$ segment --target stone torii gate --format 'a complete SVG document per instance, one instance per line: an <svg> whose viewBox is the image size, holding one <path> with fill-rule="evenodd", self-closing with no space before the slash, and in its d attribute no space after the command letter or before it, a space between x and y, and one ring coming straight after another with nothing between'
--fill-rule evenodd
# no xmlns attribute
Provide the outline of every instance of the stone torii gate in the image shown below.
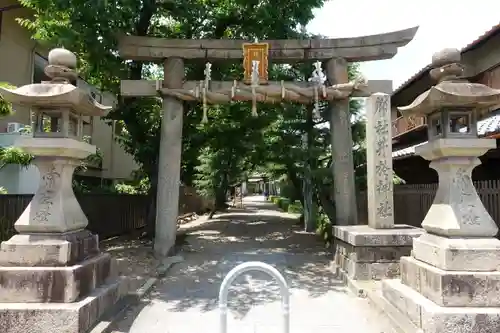
<svg viewBox="0 0 500 333"><path fill-rule="evenodd" d="M241 40L192 40L123 36L119 42L119 54L123 59L150 62L164 61L164 81L126 80L121 82L121 96L162 96L163 102L157 200L155 253L163 256L167 255L175 241L178 208L183 116L183 100L197 100L204 103L204 120L206 120L206 104L228 103L232 101L252 101L254 116L256 102L269 102L292 101L306 104L317 103L319 99L329 101L331 118L333 170L337 220L338 225L357 225L357 214L349 107L349 97L366 97L376 92L392 92L392 82L385 80L362 82L348 82L348 63L392 58L400 47L404 46L412 40L418 28L418 27L378 35L350 38L293 40L273 40L251 43ZM319 62L325 62L328 85L324 85L322 80L314 82L267 82L268 58L276 63L287 63L316 61L317 70L322 74ZM245 77L243 81L210 81L210 64L206 69L204 81L184 81L184 63L191 60L198 61L243 61L245 68Z"/></svg>

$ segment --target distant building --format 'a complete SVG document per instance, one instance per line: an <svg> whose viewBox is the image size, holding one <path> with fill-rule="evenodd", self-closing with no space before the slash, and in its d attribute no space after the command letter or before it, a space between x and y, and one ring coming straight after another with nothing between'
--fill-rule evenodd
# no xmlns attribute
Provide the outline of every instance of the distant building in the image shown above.
<svg viewBox="0 0 500 333"><path fill-rule="evenodd" d="M19 17L30 17L30 11L20 6L16 0L2 0L0 7L0 82L5 82L18 86L49 80L44 74L44 68L47 63L47 51L40 47L30 36L29 32L18 24L15 19ZM90 141L99 148L103 156L102 165L94 165L79 177L86 177L89 181L97 183L109 183L130 178L132 172L138 168L131 155L127 154L121 146L115 141L116 129L114 125L108 125L100 117L86 117L84 131L86 135L90 137ZM8 166L0 171L0 186L5 187L9 193L32 193L37 186L38 172L34 167L23 169L16 166ZM31 124L31 113L30 109L14 105L15 113L11 116L0 118L0 146L11 146L19 135L17 132L24 126ZM79 87L88 90L96 100L105 105L116 105L116 97L111 94L100 91L80 78L75 84Z"/></svg>

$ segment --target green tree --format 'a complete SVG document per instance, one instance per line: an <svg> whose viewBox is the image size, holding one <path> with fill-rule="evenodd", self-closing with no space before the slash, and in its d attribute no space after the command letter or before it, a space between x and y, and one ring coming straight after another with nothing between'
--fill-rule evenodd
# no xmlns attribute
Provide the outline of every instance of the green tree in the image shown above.
<svg viewBox="0 0 500 333"><path fill-rule="evenodd" d="M288 184L286 193L292 201L299 200L304 206L303 181L307 165L309 166L312 177L313 200L329 218L317 218L322 223L335 224L334 188L332 170L331 139L331 132L328 125L329 111L327 103L321 103L319 117L313 117L312 107L289 104L283 106L272 123L265 131L266 142L261 153L266 162L265 172L276 178L284 176ZM360 114L361 104L359 100L350 100L350 111L355 120L351 125L353 141L353 155L357 188L362 189L366 186L366 157L363 143L365 139L365 126L364 117ZM284 79L300 81L305 81L310 74L312 67L303 65L289 68L280 72ZM349 79L353 80L360 76L358 64L352 64L349 68ZM322 229L328 232L332 229L327 226ZM307 137L307 145L304 144L304 137Z"/></svg>
<svg viewBox="0 0 500 333"><path fill-rule="evenodd" d="M215 198L215 206L212 214L217 210L225 209L226 195L232 184L242 181L247 173L254 169L259 162L257 152L264 143L264 137L263 132L269 124L269 119L276 110L267 105L259 105L260 117L251 117L251 106L247 103L236 103L229 106L219 106L212 108L209 112L210 117L209 123L200 126L203 130L203 136L205 140L205 146L201 151L198 157L198 164L195 168L197 173L195 177L195 185L203 195Z"/></svg>
<svg viewBox="0 0 500 333"><path fill-rule="evenodd" d="M296 27L305 26L313 17L313 9L320 7L325 0L276 0L272 1L240 0L207 1L203 0L164 1L150 0L137 1L125 0L99 0L93 1L71 0L20 0L23 5L33 10L35 14L33 19L18 21L24 26L32 30L34 38L48 46L64 46L77 53L81 61L80 72L89 82L119 96L119 79L138 79L158 76L155 67L137 62L124 62L116 55L117 37L121 34L175 38L208 38L283 39L304 36ZM190 186L195 180L200 188L203 177L195 175L199 172L213 179L208 184L220 192L240 173L251 168L262 149L252 148L257 146L262 137L255 134L263 127L252 119L231 118L227 124L222 120L233 114L250 114L243 111L249 106L219 106L208 125L203 127L197 125L201 117L200 106L186 103L184 124L183 155L181 181ZM109 115L123 127L120 141L128 152L132 154L151 181L151 194L156 192L157 167L159 143L160 110L159 101L154 98L119 98L118 107ZM240 65L224 64L213 71L223 79L235 79L241 72ZM203 65L190 65L187 69L187 79L199 79L203 77ZM229 128L239 128L233 131L231 142L243 141L249 136L257 141L248 141L243 145L222 144ZM223 160L224 171L211 172L209 167L216 160ZM198 159L199 152L206 146L211 147L212 155L205 149L205 155ZM249 157L243 157L248 151L252 152ZM154 201L150 213L154 211Z"/></svg>

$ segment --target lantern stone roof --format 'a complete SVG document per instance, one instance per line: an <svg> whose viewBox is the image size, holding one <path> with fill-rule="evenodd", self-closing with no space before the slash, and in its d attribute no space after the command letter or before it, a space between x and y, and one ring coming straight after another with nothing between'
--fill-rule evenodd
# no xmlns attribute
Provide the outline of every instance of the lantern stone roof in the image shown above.
<svg viewBox="0 0 500 333"><path fill-rule="evenodd" d="M74 112L86 116L106 116L112 108L99 103L87 92L71 84L71 80L77 79L76 66L76 56L68 50L62 49L53 49L48 56L48 65L45 69L46 75L50 77L53 81L26 85L15 89L9 89L0 87L0 95L8 102L29 107L54 108L69 108Z"/></svg>
<svg viewBox="0 0 500 333"><path fill-rule="evenodd" d="M85 91L69 83L42 83L26 85L15 89L9 89L0 87L0 95L7 101L11 103L31 107L70 108L76 112L85 116L106 116L112 108L99 103Z"/></svg>
<svg viewBox="0 0 500 333"><path fill-rule="evenodd" d="M455 82L442 82L418 96L412 104L397 109L405 116L414 115L426 115L434 112L443 107L467 107L486 108L500 104L500 90L494 89L482 84L459 81Z"/></svg>
<svg viewBox="0 0 500 333"><path fill-rule="evenodd" d="M408 106L398 107L398 110L405 116L417 115L420 116L432 113L442 108L451 107L472 107L476 109L481 109L500 104L500 90L494 89L482 84L476 83L471 83L461 77L465 68L460 64L461 56L460 51L456 49L444 49L433 56L432 66L434 67L430 72L431 77L439 82L420 95Z"/></svg>

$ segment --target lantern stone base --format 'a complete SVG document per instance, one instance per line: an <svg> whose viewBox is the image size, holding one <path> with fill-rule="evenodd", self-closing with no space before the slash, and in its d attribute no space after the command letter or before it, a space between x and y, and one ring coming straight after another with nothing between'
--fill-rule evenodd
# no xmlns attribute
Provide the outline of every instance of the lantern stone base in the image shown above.
<svg viewBox="0 0 500 333"><path fill-rule="evenodd" d="M98 320L104 314L117 303L124 294L123 285L120 280L102 286L96 289L90 294L73 303L0 303L0 332L5 333L45 333L49 332L66 333L86 333Z"/></svg>
<svg viewBox="0 0 500 333"><path fill-rule="evenodd" d="M482 332L491 333L500 331L500 296L497 292L500 288L500 272L498 264L498 260L500 253L500 242L495 239L460 239L451 239L426 233L414 241L412 257L401 257L401 279L382 281L382 301L390 304L399 314L393 317L404 317L410 320L416 328L428 333L453 333L457 332L464 333Z"/></svg>
<svg viewBox="0 0 500 333"><path fill-rule="evenodd" d="M443 270L460 271L475 271L479 272L484 271L497 271L500 267L500 240L495 238L454 238L442 237L426 233L413 241L413 257L416 259Z"/></svg>
<svg viewBox="0 0 500 333"><path fill-rule="evenodd" d="M387 314L393 318L399 318L400 322L396 319L396 324L401 325L407 320L411 323L413 330L405 330L405 332L412 333L422 332L429 333L475 333L479 332L486 333L495 333L500 332L500 307L446 307L440 306L428 299L418 292L402 283L400 279L382 280L382 297L381 302L386 304L379 304L387 311L395 311Z"/></svg>
<svg viewBox="0 0 500 333"><path fill-rule="evenodd" d="M490 272L448 271L437 268L427 264L412 257L401 257L401 282L435 303L440 306L455 307L463 306L472 307L500 307L500 295L497 290L500 290L500 271Z"/></svg>
<svg viewBox="0 0 500 333"><path fill-rule="evenodd" d="M58 267L0 267L0 302L53 302L70 303L87 294L97 287L103 284L110 275L111 261L110 254L104 253L75 265Z"/></svg>
<svg viewBox="0 0 500 333"><path fill-rule="evenodd" d="M344 280L380 280L386 278L393 278L399 276L399 261L400 257L410 254L412 247L413 238L420 236L424 230L406 225L395 225L394 228L386 229L376 229L372 228L367 225L355 225L353 226L333 226L335 252L334 265L337 274Z"/></svg>
<svg viewBox="0 0 500 333"><path fill-rule="evenodd" d="M98 237L86 230L80 230L59 234L24 234L16 235L1 244L0 259L0 333L19 333L23 332L38 333L52 332L65 333L84 333L111 306L115 304L127 290L126 280L115 278L112 273L112 260L110 255L99 251Z"/></svg>
<svg viewBox="0 0 500 333"><path fill-rule="evenodd" d="M14 236L10 239L1 243L0 250L0 266L59 266L72 265L94 256L99 253L98 237L87 230L74 231L61 234L19 234Z"/></svg>

